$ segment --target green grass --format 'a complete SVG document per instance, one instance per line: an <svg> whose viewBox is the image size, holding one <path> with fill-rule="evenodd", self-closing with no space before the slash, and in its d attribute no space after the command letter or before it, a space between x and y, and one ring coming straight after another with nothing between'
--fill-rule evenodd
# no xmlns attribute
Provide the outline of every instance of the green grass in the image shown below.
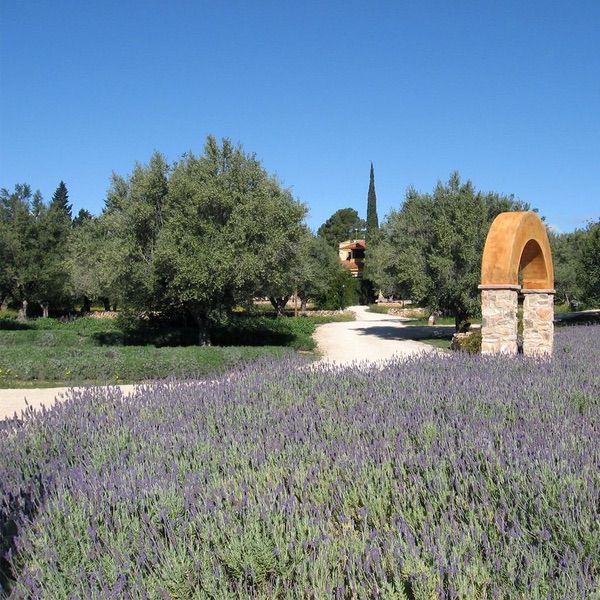
<svg viewBox="0 0 600 600"><path fill-rule="evenodd" d="M450 337L440 337L426 338L422 338L417 341L419 341L432 346L445 350L451 350L451 343L452 339L450 335Z"/></svg>
<svg viewBox="0 0 600 600"><path fill-rule="evenodd" d="M436 325L455 325L455 321L454 317L436 317ZM426 317L421 319L415 319L410 321L410 325L428 325L428 320ZM472 324L481 324L481 317L476 318L469 318L469 322Z"/></svg>
<svg viewBox="0 0 600 600"><path fill-rule="evenodd" d="M350 319L344 316L286 318L252 317L233 318L228 324L215 327L212 332L213 345L209 347L196 346L197 333L193 328L169 327L162 324L138 322L127 322L117 319L98 319L86 317L63 323L55 319L38 319L19 324L14 318L0 318L0 388L89 383L127 383L171 376L188 377L204 377L220 373L241 362L252 361L266 355L280 357L291 350L312 351L316 347L312 335L317 324Z"/></svg>
<svg viewBox="0 0 600 600"><path fill-rule="evenodd" d="M369 306L369 312L377 313L382 314L388 314L390 310L401 309L408 311L412 310L417 311L423 310L423 307L413 304L391 303L370 303Z"/></svg>
<svg viewBox="0 0 600 600"><path fill-rule="evenodd" d="M390 308L389 306L372 303L373 304L369 304L369 312L371 312L381 314L387 314Z"/></svg>

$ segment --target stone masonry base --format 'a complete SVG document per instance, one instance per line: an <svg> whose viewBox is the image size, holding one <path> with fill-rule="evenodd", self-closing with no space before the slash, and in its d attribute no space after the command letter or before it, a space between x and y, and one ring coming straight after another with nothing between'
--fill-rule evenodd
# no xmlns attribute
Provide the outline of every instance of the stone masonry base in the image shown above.
<svg viewBox="0 0 600 600"><path fill-rule="evenodd" d="M518 292L514 289L481 289L482 311L482 339L481 354L497 354L502 353L517 354L517 316Z"/></svg>
<svg viewBox="0 0 600 600"><path fill-rule="evenodd" d="M525 293L523 305L523 351L525 355L535 356L550 355L553 349L553 340L554 328L553 324L554 314L554 295L550 293Z"/></svg>

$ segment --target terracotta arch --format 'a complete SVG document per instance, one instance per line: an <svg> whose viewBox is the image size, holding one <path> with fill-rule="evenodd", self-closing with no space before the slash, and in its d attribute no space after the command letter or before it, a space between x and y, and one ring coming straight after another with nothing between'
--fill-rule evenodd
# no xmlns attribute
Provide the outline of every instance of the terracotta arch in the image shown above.
<svg viewBox="0 0 600 600"><path fill-rule="evenodd" d="M518 298L519 290L523 295L523 324L522 347L525 354L534 355L551 354L553 345L554 283L552 257L545 226L535 212L507 212L499 214L492 224L486 240L482 259L481 278L482 326L482 354L506 353L515 354L518 350ZM518 281L521 272L522 284Z"/></svg>
<svg viewBox="0 0 600 600"><path fill-rule="evenodd" d="M522 289L553 290L554 281L552 257L548 238L545 227L539 216L533 212L506 212L499 214L493 222L487 237L482 258L481 279L482 286L519 286L519 271L522 270Z"/></svg>

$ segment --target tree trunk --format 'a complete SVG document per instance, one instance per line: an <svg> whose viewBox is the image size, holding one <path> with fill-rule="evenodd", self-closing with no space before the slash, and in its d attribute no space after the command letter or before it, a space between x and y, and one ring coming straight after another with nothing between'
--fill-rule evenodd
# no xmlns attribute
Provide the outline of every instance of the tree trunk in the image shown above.
<svg viewBox="0 0 600 600"><path fill-rule="evenodd" d="M83 296L83 302L81 310L82 315L83 314L90 313L91 311L91 303L90 299L86 296Z"/></svg>
<svg viewBox="0 0 600 600"><path fill-rule="evenodd" d="M470 328L471 324L468 319L468 316L464 314L455 314L455 333L466 333Z"/></svg>
<svg viewBox="0 0 600 600"><path fill-rule="evenodd" d="M307 310L307 301L305 298L301 298L301 314L306 314Z"/></svg>
<svg viewBox="0 0 600 600"><path fill-rule="evenodd" d="M110 306L109 299L106 297L101 298L103 305L105 311L110 311Z"/></svg>
<svg viewBox="0 0 600 600"><path fill-rule="evenodd" d="M284 310L287 303L291 295L287 295L282 297L276 297L270 296L269 299L272 305L275 309L278 317L284 316Z"/></svg>
<svg viewBox="0 0 600 600"><path fill-rule="evenodd" d="M46 301L45 303L41 303L41 305L43 313L43 318L48 318L49 316L49 305Z"/></svg>
<svg viewBox="0 0 600 600"><path fill-rule="evenodd" d="M5 311L8 309L8 305L7 298L3 298L1 303L0 306L0 311Z"/></svg>
<svg viewBox="0 0 600 600"><path fill-rule="evenodd" d="M201 346L211 346L210 327L208 318L205 312L199 312L194 314L194 318L198 329L198 344Z"/></svg>
<svg viewBox="0 0 600 600"><path fill-rule="evenodd" d="M17 319L20 321L26 321L28 317L27 314L27 308L28 302L25 300L22 301L22 306L19 310Z"/></svg>

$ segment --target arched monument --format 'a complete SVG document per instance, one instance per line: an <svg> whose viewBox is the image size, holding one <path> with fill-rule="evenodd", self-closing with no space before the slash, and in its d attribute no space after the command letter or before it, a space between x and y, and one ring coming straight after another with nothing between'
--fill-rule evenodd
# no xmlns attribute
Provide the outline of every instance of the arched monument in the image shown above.
<svg viewBox="0 0 600 600"><path fill-rule="evenodd" d="M537 214L533 212L507 212L499 214L491 225L484 248L481 273L482 331L482 354L517 354L518 300L519 291L524 295L523 308L523 352L527 355L548 355L552 353L553 343L554 296L554 281L552 257L545 226ZM519 282L520 273L523 281Z"/></svg>

